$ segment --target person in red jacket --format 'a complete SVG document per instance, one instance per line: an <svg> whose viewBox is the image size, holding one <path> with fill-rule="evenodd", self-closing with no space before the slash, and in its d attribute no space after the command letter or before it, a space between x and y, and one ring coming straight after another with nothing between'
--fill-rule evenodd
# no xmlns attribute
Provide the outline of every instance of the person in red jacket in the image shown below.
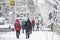
<svg viewBox="0 0 60 40"><path fill-rule="evenodd" d="M33 18L32 23L32 28L34 32L35 21Z"/></svg>
<svg viewBox="0 0 60 40"><path fill-rule="evenodd" d="M21 27L20 22L17 18L14 25L14 27L16 31L16 35L19 40L19 38Z"/></svg>

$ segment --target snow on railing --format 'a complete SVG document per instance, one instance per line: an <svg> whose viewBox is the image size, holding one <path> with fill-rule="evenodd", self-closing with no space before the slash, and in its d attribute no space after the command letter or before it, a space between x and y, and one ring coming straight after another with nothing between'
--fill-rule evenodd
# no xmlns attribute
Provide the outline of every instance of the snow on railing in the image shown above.
<svg viewBox="0 0 60 40"><path fill-rule="evenodd" d="M50 25L53 21L53 19L49 20L48 20L47 24L46 22L44 26L47 27L49 26L47 25Z"/></svg>
<svg viewBox="0 0 60 40"><path fill-rule="evenodd" d="M53 21L51 20L53 19L49 20L45 23L44 24L42 28L40 29L43 31L51 31L51 29L47 26L50 25Z"/></svg>
<svg viewBox="0 0 60 40"><path fill-rule="evenodd" d="M60 24L54 23L55 25L55 27L53 27L53 31L58 34L60 35Z"/></svg>

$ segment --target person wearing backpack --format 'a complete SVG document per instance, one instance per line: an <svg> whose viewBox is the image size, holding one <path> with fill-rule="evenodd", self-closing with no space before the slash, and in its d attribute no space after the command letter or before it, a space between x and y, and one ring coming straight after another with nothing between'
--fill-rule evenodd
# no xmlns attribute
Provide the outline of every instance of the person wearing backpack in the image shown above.
<svg viewBox="0 0 60 40"><path fill-rule="evenodd" d="M36 31L39 31L39 19L36 25L37 25Z"/></svg>
<svg viewBox="0 0 60 40"><path fill-rule="evenodd" d="M30 19L28 19L25 24L26 34L26 38L29 38L30 37L30 33L32 29L32 25L30 21Z"/></svg>
<svg viewBox="0 0 60 40"><path fill-rule="evenodd" d="M22 23L22 33L24 33L25 26L25 22L26 22L23 18Z"/></svg>
<svg viewBox="0 0 60 40"><path fill-rule="evenodd" d="M14 24L14 28L16 31L16 36L19 40L19 37L21 29L21 25L19 20L17 18Z"/></svg>
<svg viewBox="0 0 60 40"><path fill-rule="evenodd" d="M32 29L34 32L35 21L33 18L32 23Z"/></svg>

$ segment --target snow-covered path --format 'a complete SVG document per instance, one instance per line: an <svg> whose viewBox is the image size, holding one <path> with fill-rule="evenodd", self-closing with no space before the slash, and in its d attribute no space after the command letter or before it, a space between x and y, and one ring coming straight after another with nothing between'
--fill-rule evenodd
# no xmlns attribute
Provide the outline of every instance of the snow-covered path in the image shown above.
<svg viewBox="0 0 60 40"><path fill-rule="evenodd" d="M48 40L52 40L52 37L54 34L56 36L53 38L53 40L57 40L59 39L58 35L57 35L54 33L53 35L53 32L41 31L35 31L30 35L30 39L26 39L25 33L24 35L21 31L20 38L18 39L16 37L15 32L9 32L2 35L0 35L0 40Z"/></svg>

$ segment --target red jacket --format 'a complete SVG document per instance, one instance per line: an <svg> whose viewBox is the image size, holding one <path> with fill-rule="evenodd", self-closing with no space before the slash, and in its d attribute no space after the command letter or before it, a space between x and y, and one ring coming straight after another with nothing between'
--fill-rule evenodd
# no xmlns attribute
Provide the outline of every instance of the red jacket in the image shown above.
<svg viewBox="0 0 60 40"><path fill-rule="evenodd" d="M35 25L35 20L33 18L32 23L32 25Z"/></svg>
<svg viewBox="0 0 60 40"><path fill-rule="evenodd" d="M20 22L17 18L14 25L15 30L21 30L21 27Z"/></svg>

